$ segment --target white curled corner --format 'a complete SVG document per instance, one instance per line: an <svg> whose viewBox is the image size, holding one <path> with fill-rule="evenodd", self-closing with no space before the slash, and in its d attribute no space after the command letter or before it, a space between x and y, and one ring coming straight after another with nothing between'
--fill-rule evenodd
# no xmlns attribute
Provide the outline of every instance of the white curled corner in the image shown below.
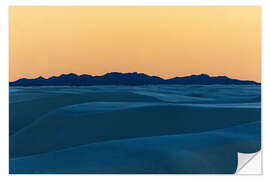
<svg viewBox="0 0 270 180"><path fill-rule="evenodd" d="M261 151L254 153L238 153L238 166L236 172L236 174L243 175L260 175L262 174L261 155Z"/></svg>

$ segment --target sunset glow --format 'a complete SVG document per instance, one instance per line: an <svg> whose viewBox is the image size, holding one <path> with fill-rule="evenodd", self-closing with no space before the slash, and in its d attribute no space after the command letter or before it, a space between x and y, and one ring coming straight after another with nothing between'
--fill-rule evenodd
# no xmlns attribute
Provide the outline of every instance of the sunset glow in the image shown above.
<svg viewBox="0 0 270 180"><path fill-rule="evenodd" d="M24 77L26 78L47 77L68 73L102 75L108 72L139 72L166 78L205 73L213 76L222 75L237 79L261 81L261 7L33 7L14 7L9 8L10 18L10 82Z"/></svg>

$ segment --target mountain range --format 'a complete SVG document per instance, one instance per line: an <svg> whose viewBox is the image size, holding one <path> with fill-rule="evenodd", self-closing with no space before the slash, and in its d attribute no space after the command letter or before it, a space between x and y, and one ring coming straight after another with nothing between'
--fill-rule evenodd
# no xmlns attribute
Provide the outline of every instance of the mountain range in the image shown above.
<svg viewBox="0 0 270 180"><path fill-rule="evenodd" d="M156 76L152 76L142 73L132 72L134 73L128 73L113 72L98 76L93 76L85 74L81 75L77 75L73 73L67 74L63 74L59 76L53 76L47 79L40 76L40 77L33 79L22 78L13 82L9 82L9 86L59 86L63 85L72 86L78 86L101 85L146 85L169 84L177 84L186 85L191 84L208 85L217 84L228 85L232 84L239 85L245 85L254 84L256 85L261 84L254 81L242 80L232 79L226 76L210 76L206 74L194 75L187 76L181 77L177 77L169 79L164 79L160 77Z"/></svg>

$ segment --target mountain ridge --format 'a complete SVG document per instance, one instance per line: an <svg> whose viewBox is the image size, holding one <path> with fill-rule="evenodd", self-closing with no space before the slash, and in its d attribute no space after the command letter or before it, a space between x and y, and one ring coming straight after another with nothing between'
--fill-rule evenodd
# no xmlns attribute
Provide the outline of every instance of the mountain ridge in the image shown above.
<svg viewBox="0 0 270 180"><path fill-rule="evenodd" d="M186 85L190 84L207 85L219 84L226 85L248 85L253 84L257 85L261 84L254 81L244 80L232 79L226 76L210 76L207 74L192 75L180 77L176 77L168 79L164 79L160 77L156 76L152 76L142 73L134 72L130 73L110 72L103 75L98 76L94 76L86 74L78 75L74 73L62 74L58 76L54 76L47 78L40 76L36 78L31 79L23 78L9 83L10 86L51 86L49 85L58 86L64 85L77 86L104 85L148 85L169 84L173 84Z"/></svg>

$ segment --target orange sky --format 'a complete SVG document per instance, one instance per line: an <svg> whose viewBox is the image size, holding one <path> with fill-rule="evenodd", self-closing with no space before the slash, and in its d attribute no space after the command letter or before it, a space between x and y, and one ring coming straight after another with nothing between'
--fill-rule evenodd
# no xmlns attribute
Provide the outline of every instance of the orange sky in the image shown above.
<svg viewBox="0 0 270 180"><path fill-rule="evenodd" d="M12 6L10 12L10 82L23 77L30 78L35 78L39 76L48 77L65 73L100 75L109 72L141 72L166 78L196 74L206 73L210 75L226 75L232 78L261 81L261 7L33 7L16 7Z"/></svg>

